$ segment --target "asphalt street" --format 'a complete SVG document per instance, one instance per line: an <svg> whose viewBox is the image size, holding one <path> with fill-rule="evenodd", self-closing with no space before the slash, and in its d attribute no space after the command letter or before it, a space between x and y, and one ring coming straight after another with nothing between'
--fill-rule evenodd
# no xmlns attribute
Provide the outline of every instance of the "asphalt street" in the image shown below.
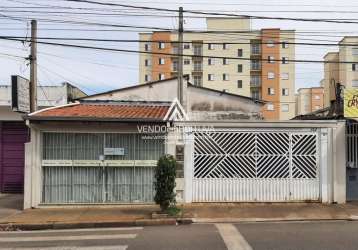
<svg viewBox="0 0 358 250"><path fill-rule="evenodd" d="M170 226L140 227L122 228L102 228L67 230L30 231L22 232L0 232L0 249L41 250L45 249L54 250L122 250L126 249L131 250L153 249L157 250L180 249L196 250L201 249L242 249L246 250L255 249L295 250L308 249L316 250L321 249L327 250L334 249L358 249L358 239L357 234L358 222L350 221L333 221L329 222L296 222L274 223L247 223L233 224L229 223L219 224L201 224Z"/></svg>

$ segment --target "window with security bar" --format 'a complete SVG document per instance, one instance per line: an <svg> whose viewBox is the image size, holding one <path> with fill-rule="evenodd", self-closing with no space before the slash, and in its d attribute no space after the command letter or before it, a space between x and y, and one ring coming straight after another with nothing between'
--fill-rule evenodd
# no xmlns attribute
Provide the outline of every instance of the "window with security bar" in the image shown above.
<svg viewBox="0 0 358 250"><path fill-rule="evenodd" d="M148 202L153 202L154 186L153 188L154 168L159 157L164 154L164 139L159 137L157 139L151 138L146 138L146 134L98 133L43 133L42 183L42 203L46 204L81 203ZM155 134L149 136L161 136Z"/></svg>

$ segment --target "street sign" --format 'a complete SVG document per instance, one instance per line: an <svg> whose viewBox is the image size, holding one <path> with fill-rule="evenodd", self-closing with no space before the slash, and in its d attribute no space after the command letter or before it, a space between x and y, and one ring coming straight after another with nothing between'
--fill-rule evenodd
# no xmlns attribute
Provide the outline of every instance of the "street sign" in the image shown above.
<svg viewBox="0 0 358 250"><path fill-rule="evenodd" d="M29 113L30 111L30 82L29 80L22 77L21 76L13 75L12 77L11 75L12 93L12 110L16 112Z"/></svg>
<svg viewBox="0 0 358 250"><path fill-rule="evenodd" d="M358 88L348 88L344 90L344 117L349 118L358 118Z"/></svg>

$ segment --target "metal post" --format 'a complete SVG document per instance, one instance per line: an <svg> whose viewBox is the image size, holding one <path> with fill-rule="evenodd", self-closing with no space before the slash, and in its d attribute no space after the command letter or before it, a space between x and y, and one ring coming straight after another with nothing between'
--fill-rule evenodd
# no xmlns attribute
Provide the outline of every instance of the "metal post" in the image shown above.
<svg viewBox="0 0 358 250"><path fill-rule="evenodd" d="M31 24L31 53L29 57L30 61L30 111L31 113L36 111L37 109L37 21L32 19Z"/></svg>

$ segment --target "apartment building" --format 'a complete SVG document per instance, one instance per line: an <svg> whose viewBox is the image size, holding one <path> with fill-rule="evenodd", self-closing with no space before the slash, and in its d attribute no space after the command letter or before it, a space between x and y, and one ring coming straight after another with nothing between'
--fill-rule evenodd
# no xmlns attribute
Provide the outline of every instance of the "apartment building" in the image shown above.
<svg viewBox="0 0 358 250"><path fill-rule="evenodd" d="M322 87L313 87L309 88L302 88L298 89L298 92L296 96L296 115L304 115L318 110L323 108L324 106L324 88Z"/></svg>
<svg viewBox="0 0 358 250"><path fill-rule="evenodd" d="M183 48L183 73L190 76L190 80L192 84L267 101L263 109L264 119L287 120L295 116L295 98L294 94L295 84L295 64L289 61L295 58L295 49L294 44L295 34L293 30L268 29L256 30L250 30L250 21L246 19L220 18L206 18L208 33L202 32L185 32ZM150 42L140 42L140 51L154 52L140 55L140 69L139 74L140 83L166 79L177 75L178 69L178 52L177 33L173 32L140 33L140 40ZM211 33L214 31L224 31L228 33Z"/></svg>
<svg viewBox="0 0 358 250"><path fill-rule="evenodd" d="M324 78L321 85L324 89L325 93L324 106L329 107L332 101L336 99L335 92L336 94L336 83L339 83L345 86L345 88L358 88L358 47L350 46L353 45L358 44L358 36L345 36L338 44L339 48L339 52L331 52L327 53L324 57ZM353 62L351 63L344 63L346 62Z"/></svg>

